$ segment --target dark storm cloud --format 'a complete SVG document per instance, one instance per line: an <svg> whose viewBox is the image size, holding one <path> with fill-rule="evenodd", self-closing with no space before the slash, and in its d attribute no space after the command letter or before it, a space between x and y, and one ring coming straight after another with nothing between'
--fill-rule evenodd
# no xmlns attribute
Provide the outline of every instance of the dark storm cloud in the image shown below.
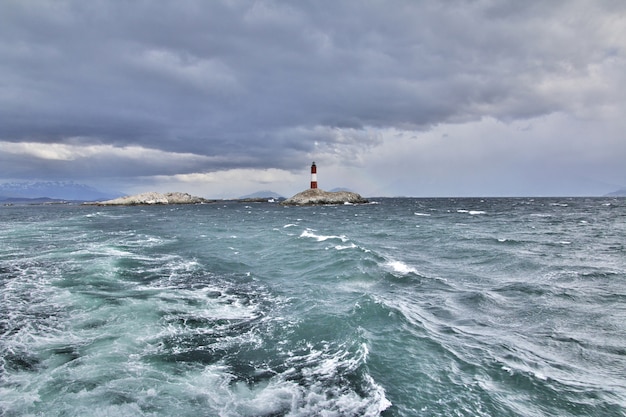
<svg viewBox="0 0 626 417"><path fill-rule="evenodd" d="M582 86L577 95L556 82L565 76L573 83L587 77L593 66L621 53L619 40L605 36L612 16L626 11L623 2L415 1L215 1L185 0L153 2L103 1L4 1L0 7L0 141L51 144L133 146L194 155L162 168L160 174L245 167L293 169L302 163L298 156L312 152L316 146L366 147L380 142L380 137L359 133L364 127L424 130L439 124L473 121L486 116L508 121L561 111L575 111L604 102L604 91ZM125 169L129 175L154 173L154 164L144 162ZM58 173L84 168L67 161L51 161ZM90 159L93 173L100 175L108 169L106 161ZM12 175L6 163L0 175Z"/></svg>

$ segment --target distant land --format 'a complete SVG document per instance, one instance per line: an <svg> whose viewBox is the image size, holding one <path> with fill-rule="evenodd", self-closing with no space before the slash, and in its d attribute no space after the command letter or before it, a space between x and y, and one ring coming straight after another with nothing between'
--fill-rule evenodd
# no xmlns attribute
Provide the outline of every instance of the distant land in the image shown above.
<svg viewBox="0 0 626 417"><path fill-rule="evenodd" d="M106 200L118 197L122 195L121 193L109 192L104 192L88 185L76 183L72 181L30 181L28 182L12 182L0 184L0 201L8 202L29 201L34 203L39 202L47 202L44 200L60 201L58 200L81 201L85 201Z"/></svg>
<svg viewBox="0 0 626 417"><path fill-rule="evenodd" d="M274 199L283 199L284 197L279 194L272 191L267 190L263 190L261 191L260 191L243 196L242 196L238 198L243 200L248 199L257 199L261 198Z"/></svg>
<svg viewBox="0 0 626 417"><path fill-rule="evenodd" d="M619 197L625 197L626 195L626 188L622 188L622 189L606 194L606 196Z"/></svg>
<svg viewBox="0 0 626 417"><path fill-rule="evenodd" d="M50 204L73 203L81 203L83 200L77 200L55 199L45 197L39 198L5 198L0 195L0 204L5 205L41 205Z"/></svg>

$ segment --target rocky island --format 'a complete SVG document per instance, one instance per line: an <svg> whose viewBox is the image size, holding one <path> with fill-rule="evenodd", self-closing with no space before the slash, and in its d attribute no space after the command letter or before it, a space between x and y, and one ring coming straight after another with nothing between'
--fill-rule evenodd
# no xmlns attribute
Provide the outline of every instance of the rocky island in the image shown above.
<svg viewBox="0 0 626 417"><path fill-rule="evenodd" d="M109 206L124 205L156 205L179 204L191 204L206 203L210 201L200 197L193 196L187 193L176 192L166 193L149 192L145 193L122 197L111 200L95 202L89 202L84 204L91 205Z"/></svg>
<svg viewBox="0 0 626 417"><path fill-rule="evenodd" d="M359 204L368 203L368 201L358 194L353 192L343 191L332 192L326 191L316 188L311 188L299 193L284 201L280 204L287 205L314 205L337 204Z"/></svg>

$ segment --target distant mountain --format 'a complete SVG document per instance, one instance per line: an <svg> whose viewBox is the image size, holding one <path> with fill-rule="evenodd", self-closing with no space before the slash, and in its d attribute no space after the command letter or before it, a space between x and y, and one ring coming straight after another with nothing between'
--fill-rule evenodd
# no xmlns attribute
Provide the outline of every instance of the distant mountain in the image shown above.
<svg viewBox="0 0 626 417"><path fill-rule="evenodd" d="M40 199L45 198L59 200L71 200L84 201L105 200L118 197L122 194L116 193L109 193L101 191L93 187L71 181L33 181L29 182L13 182L0 184L0 200L23 199Z"/></svg>
<svg viewBox="0 0 626 417"><path fill-rule="evenodd" d="M622 188L622 189L606 194L606 196L619 197L621 197L626 196L626 188Z"/></svg>
<svg viewBox="0 0 626 417"><path fill-rule="evenodd" d="M339 188L335 188L331 190L329 191L331 192L351 192L353 191L347 188L341 187L337 187Z"/></svg>
<svg viewBox="0 0 626 417"><path fill-rule="evenodd" d="M240 199L246 199L265 198L271 198L276 199L285 198L282 196L274 192L266 190L262 190L264 191L260 191L240 197Z"/></svg>

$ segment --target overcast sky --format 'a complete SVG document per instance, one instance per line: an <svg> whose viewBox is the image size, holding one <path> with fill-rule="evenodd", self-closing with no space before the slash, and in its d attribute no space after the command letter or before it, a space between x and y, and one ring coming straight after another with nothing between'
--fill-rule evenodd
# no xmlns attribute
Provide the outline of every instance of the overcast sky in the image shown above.
<svg viewBox="0 0 626 417"><path fill-rule="evenodd" d="M209 198L235 197L261 190L272 190L288 197L308 187L310 162L316 161L320 188L346 187L367 196L499 196L600 195L626 186L626 2L622 0L446 0L372 0L248 1L0 0L0 182L31 180L70 180L128 194L147 191L182 191Z"/></svg>

